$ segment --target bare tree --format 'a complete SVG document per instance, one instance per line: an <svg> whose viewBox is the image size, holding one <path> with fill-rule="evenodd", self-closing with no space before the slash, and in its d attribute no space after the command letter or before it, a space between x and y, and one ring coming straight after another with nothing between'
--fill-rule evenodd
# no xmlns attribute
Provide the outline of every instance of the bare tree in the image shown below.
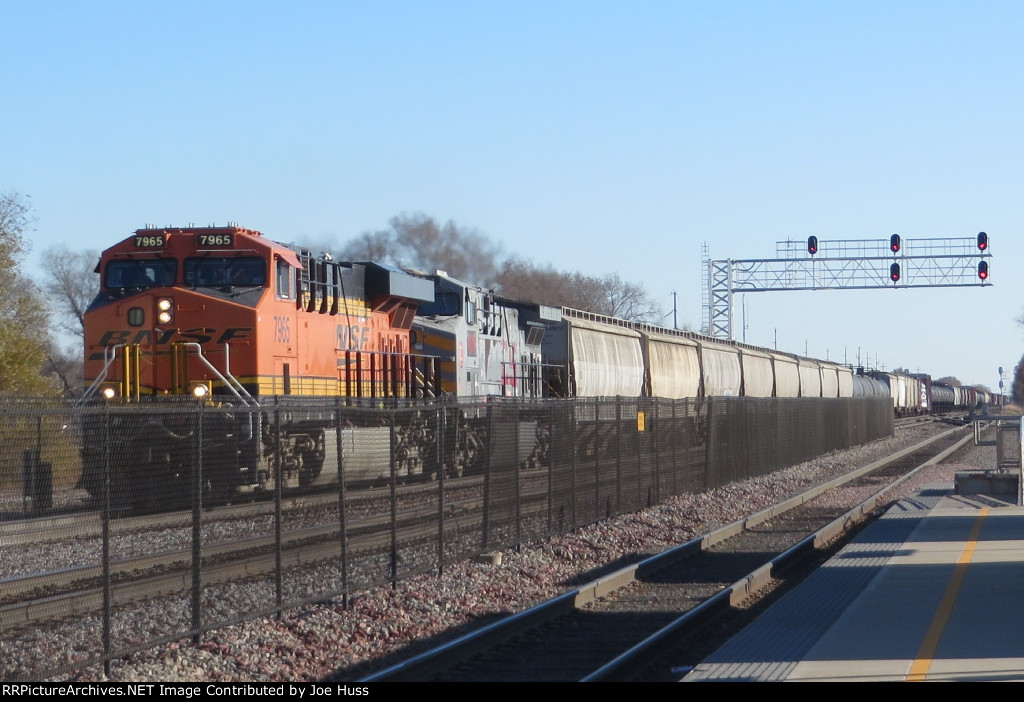
<svg viewBox="0 0 1024 702"><path fill-rule="evenodd" d="M43 267L47 277L41 285L55 303L55 313L50 321L57 340L49 346L43 372L61 387L65 395L79 396L83 390L84 380L83 350L84 332L84 314L99 290L99 281L95 269L100 253L95 250L74 252L63 246L55 246L45 251ZM73 342L61 349L62 332L65 343L69 337Z"/></svg>
<svg viewBox="0 0 1024 702"><path fill-rule="evenodd" d="M618 274L609 274L602 277L589 276L578 272L559 272L551 267L539 268L518 258L511 258L505 262L498 277L499 289L504 296L549 305L569 307L599 314L636 321L652 321L661 319L663 315L658 305L648 297L642 285L623 281Z"/></svg>
<svg viewBox="0 0 1024 702"><path fill-rule="evenodd" d="M573 298L570 277L555 270L552 266L538 267L517 257L512 257L505 261L498 276L498 289L504 297L554 306L573 306L566 302Z"/></svg>
<svg viewBox="0 0 1024 702"><path fill-rule="evenodd" d="M663 317L663 311L658 304L649 298L642 284L632 283L622 280L616 272L602 277L604 293L610 310L610 316L633 320L655 322Z"/></svg>
<svg viewBox="0 0 1024 702"><path fill-rule="evenodd" d="M63 394L69 397L78 397L82 395L85 389L84 374L84 361L81 346L67 348L63 350L53 344L49 349L43 368L44 375L51 379L61 390Z"/></svg>
<svg viewBox="0 0 1024 702"><path fill-rule="evenodd" d="M350 241L338 255L344 260L368 260L431 272L440 269L457 278L489 288L495 288L506 297L548 305L570 307L600 314L634 320L657 320L663 318L659 306L648 297L642 285L623 281L618 274L590 276L577 272L560 272L549 265L541 267L515 256L502 259L502 248L476 229L461 227L452 221L441 224L422 212L392 217L389 228L362 234Z"/></svg>
<svg viewBox="0 0 1024 702"><path fill-rule="evenodd" d="M47 274L47 280L43 286L51 299L55 300L61 316L55 323L59 329L84 339L84 313L99 291L99 281L95 271L101 252L94 250L72 252L64 246L56 246L45 251L43 267Z"/></svg>
<svg viewBox="0 0 1024 702"><path fill-rule="evenodd" d="M495 285L501 248L475 229L462 227L450 220L442 225L433 218L421 213L408 214L404 213L389 220L390 228L361 234L347 244L338 256L346 260L368 260L431 272L442 269L454 277L488 287Z"/></svg>
<svg viewBox="0 0 1024 702"><path fill-rule="evenodd" d="M352 240L339 253L341 260L352 261L370 261L385 264L398 264L399 253L393 237L393 233L387 230L381 230L376 232L365 232Z"/></svg>

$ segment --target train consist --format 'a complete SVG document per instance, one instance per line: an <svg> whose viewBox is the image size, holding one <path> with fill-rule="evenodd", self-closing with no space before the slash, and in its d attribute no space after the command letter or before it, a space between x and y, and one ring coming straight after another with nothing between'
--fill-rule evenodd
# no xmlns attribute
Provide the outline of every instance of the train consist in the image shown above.
<svg viewBox="0 0 1024 702"><path fill-rule="evenodd" d="M970 409L997 402L999 397L975 388L956 387L936 382L927 375L857 370L845 365L712 338L690 332L666 329L562 308L560 321L550 325L544 340L544 361L547 372L547 386L553 394L564 396L637 396L671 398L692 398L716 396L849 398L854 397L890 397L896 417Z"/></svg>
<svg viewBox="0 0 1024 702"><path fill-rule="evenodd" d="M275 243L257 231L235 227L142 229L104 252L99 263L100 291L85 314L85 403L98 398L133 402L195 397L235 411L216 414L217 429L205 431L204 447L218 458L218 474L205 479L217 495L272 488L277 464L283 466L282 483L303 485L318 480L329 451L325 433L334 420L321 411L290 411L275 423L263 408L272 398L335 398L344 404L374 407L430 402L443 395L539 398L543 393L540 362L543 325L519 319L517 308L502 302L493 292L438 274L413 273L373 263L335 262L331 256ZM123 494L169 492L188 475L193 428L181 428L181 414L160 415L153 404L153 413L125 415L115 431L124 475L115 476ZM414 426L397 438L402 473L462 472L483 446L465 414L453 417L448 431L461 451L438 458L429 429ZM385 429L346 429L345 446L352 448L347 467L369 479L388 474L392 440ZM104 482L105 448L99 426L84 427L83 485L97 495ZM525 305L539 318L543 308Z"/></svg>
<svg viewBox="0 0 1024 702"><path fill-rule="evenodd" d="M978 391L943 386L924 377L856 373L842 365L571 310L508 299L440 272L429 274L366 262L337 262L329 255L277 243L255 231L232 225L225 227L146 228L104 251L99 264L100 291L85 314L85 401L171 400L191 395L219 408L218 418L204 436L204 449L219 457L209 488L220 496L272 488L276 463L286 484L310 484L319 479L329 450L326 433L335 420L321 411L292 411L271 421L269 407L276 398L334 398L337 404L371 406L432 403L443 397L540 399L607 396L693 398L728 395L759 397L847 397L889 395L897 414L970 407L992 399ZM459 473L471 466L486 442L472 416L460 410L445 431L457 433L454 455L439 455L433 430L422 425L398 437L398 447L381 427L346 428L346 468L364 466L370 480L388 467L387 453L399 452L405 474ZM123 474L115 478L125 494L170 490L190 472L192 431L175 425L181 414L128 413L114 432L121 443ZM104 450L98 425L84 430L83 485L97 495L103 482Z"/></svg>

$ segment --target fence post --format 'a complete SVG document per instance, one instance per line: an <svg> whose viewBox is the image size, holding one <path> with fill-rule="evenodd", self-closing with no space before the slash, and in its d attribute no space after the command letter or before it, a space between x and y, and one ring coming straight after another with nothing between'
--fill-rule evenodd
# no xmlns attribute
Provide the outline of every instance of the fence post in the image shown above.
<svg viewBox="0 0 1024 702"><path fill-rule="evenodd" d="M616 437L616 513L621 514L623 510L623 478L622 473L623 433L622 410L622 397L617 395L616 400L615 415ZM639 482L639 470L636 478Z"/></svg>
<svg viewBox="0 0 1024 702"><path fill-rule="evenodd" d="M104 404L103 417L103 463L104 469L102 527L102 577L103 583L102 634L104 670L106 677L110 678L111 668L110 654L111 648L111 606L110 530L111 508L111 448L110 407Z"/></svg>
<svg viewBox="0 0 1024 702"><path fill-rule="evenodd" d="M280 398L275 395L274 422L275 451L274 455L275 465L275 506L274 511L275 533L275 594L276 618L280 619L282 615L283 591L282 539L283 503L283 463L281 442L282 438L280 407Z"/></svg>
<svg viewBox="0 0 1024 702"><path fill-rule="evenodd" d="M446 425L446 416L447 412L443 398L440 403L435 404L435 430L434 454L433 458L434 468L437 472L438 498L438 577L442 576L444 571L444 544L445 522L444 518L445 510L445 479L446 467L445 462L446 450L444 446Z"/></svg>
<svg viewBox="0 0 1024 702"><path fill-rule="evenodd" d="M488 403L486 409L487 415L487 445L485 451L486 457L483 480L483 493L484 497L483 504L481 545L485 551L489 546L490 523L492 495L493 465L490 458L494 432L494 417L493 406ZM460 441L456 440L456 451Z"/></svg>
<svg viewBox="0 0 1024 702"><path fill-rule="evenodd" d="M522 477L521 473L520 436L520 423L522 408L519 398L514 398L514 455L515 465L514 469L515 481L515 512L516 534L516 543L517 551L521 552L523 543L522 534L521 484Z"/></svg>
<svg viewBox="0 0 1024 702"><path fill-rule="evenodd" d="M588 521L595 521L599 518L600 512L600 480L601 436L601 423L600 419L602 402L599 399L594 406L594 423L595 427L594 438L594 506L593 511Z"/></svg>
<svg viewBox="0 0 1024 702"><path fill-rule="evenodd" d="M347 524L345 478L343 447L341 396L335 399L335 409L336 461L338 496L339 538L343 594L342 605L344 610L348 610L349 600L348 554L347 543Z"/></svg>
<svg viewBox="0 0 1024 702"><path fill-rule="evenodd" d="M389 413L390 419L389 426L390 448L389 453L390 475L390 533L390 564L392 587L397 590L398 575L397 532L397 483L396 444L396 428L397 414L394 409Z"/></svg>
<svg viewBox="0 0 1024 702"><path fill-rule="evenodd" d="M710 489L711 485L711 478L713 471L713 463L714 459L713 444L714 425L713 398L708 397L703 404L705 433L704 439L705 446L704 491Z"/></svg>
<svg viewBox="0 0 1024 702"><path fill-rule="evenodd" d="M548 423L548 428L545 436L541 433L541 440L548 440L547 455L548 468L547 495L547 535L551 536L553 525L553 518L554 494L556 469L555 460L557 455L556 448L556 434L561 432L556 427L568 428L568 422L562 422L564 404L559 403L558 408L559 413L555 414L556 409L548 408L543 413ZM556 419L559 420L556 425Z"/></svg>
<svg viewBox="0 0 1024 702"><path fill-rule="evenodd" d="M198 400L197 432L194 441L194 452L193 461L194 469L192 503L192 598L191 606L192 614L193 644L199 644L201 639L202 615L201 607L202 571L201 521L202 517L203 479L204 401Z"/></svg>
<svg viewBox="0 0 1024 702"><path fill-rule="evenodd" d="M679 463L679 443L681 439L678 429L678 409L679 399L673 399L671 404L672 410L672 418L671 425L672 429L670 433L672 452L672 473L673 471L672 492L675 497L680 494L679 487L680 470Z"/></svg>
<svg viewBox="0 0 1024 702"><path fill-rule="evenodd" d="M571 488L570 524L568 529L575 529L577 525L577 467L576 463L578 442L580 430L580 424L578 419L582 412L580 401L578 398L572 401L573 418L571 431L570 464Z"/></svg>
<svg viewBox="0 0 1024 702"><path fill-rule="evenodd" d="M660 416L659 412L660 406L657 400L651 400L648 406L650 415L645 422L645 430L648 434L650 447L653 454L654 482L655 503L660 503L662 499L661 447L659 442Z"/></svg>

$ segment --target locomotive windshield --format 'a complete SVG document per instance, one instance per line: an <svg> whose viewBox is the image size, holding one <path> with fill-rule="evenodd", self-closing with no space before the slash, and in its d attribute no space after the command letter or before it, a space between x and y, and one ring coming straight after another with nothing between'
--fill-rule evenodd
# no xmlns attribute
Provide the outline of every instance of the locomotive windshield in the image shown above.
<svg viewBox="0 0 1024 702"><path fill-rule="evenodd" d="M176 283L177 267L177 261L173 259L135 259L110 261L106 268L104 284L109 288L122 290L172 286Z"/></svg>
<svg viewBox="0 0 1024 702"><path fill-rule="evenodd" d="M191 287L264 286L266 282L266 268L263 259L254 257L205 257L203 258L189 258L185 260L184 275L184 284Z"/></svg>

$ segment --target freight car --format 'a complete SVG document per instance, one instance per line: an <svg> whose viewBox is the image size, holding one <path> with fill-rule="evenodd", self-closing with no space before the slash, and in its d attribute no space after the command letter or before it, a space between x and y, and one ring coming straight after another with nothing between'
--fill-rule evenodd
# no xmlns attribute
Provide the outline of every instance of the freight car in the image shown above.
<svg viewBox="0 0 1024 702"><path fill-rule="evenodd" d="M802 357L739 343L720 340L685 331L672 330L563 308L560 322L550 324L544 339L544 360L548 387L555 396L584 397L614 396L674 398L695 398L717 396L776 397L855 397L854 373L850 368L831 362Z"/></svg>
<svg viewBox="0 0 1024 702"><path fill-rule="evenodd" d="M834 362L810 358L730 341L563 308L560 320L548 322L543 352L546 386L554 396L573 397L624 396L632 397L691 398L730 396L794 398L801 397L888 397L892 401L894 414L900 416L975 409L996 399L988 392L972 388L953 387L932 381L929 375L857 370Z"/></svg>

